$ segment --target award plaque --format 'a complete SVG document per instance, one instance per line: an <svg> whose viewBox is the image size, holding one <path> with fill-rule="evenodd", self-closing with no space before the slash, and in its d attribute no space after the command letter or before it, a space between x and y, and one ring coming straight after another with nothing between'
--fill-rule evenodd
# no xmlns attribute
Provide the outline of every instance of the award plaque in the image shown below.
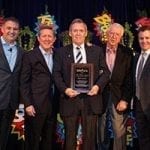
<svg viewBox="0 0 150 150"><path fill-rule="evenodd" d="M79 92L80 93L88 93L91 88L93 85L93 64L71 64L71 88Z"/></svg>

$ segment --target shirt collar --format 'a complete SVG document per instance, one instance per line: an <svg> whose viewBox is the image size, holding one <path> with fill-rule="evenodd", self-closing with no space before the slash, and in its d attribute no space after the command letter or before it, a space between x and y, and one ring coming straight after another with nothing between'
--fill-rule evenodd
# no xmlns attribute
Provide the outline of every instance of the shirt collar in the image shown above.
<svg viewBox="0 0 150 150"><path fill-rule="evenodd" d="M53 53L52 49L46 52L40 45L39 48L42 54L44 55L48 54L52 54Z"/></svg>
<svg viewBox="0 0 150 150"><path fill-rule="evenodd" d="M9 43L5 41L6 40L2 37L4 36L1 36L1 41L3 45L7 45L11 47L16 46L17 42L16 44L16 41L12 44Z"/></svg>
<svg viewBox="0 0 150 150"><path fill-rule="evenodd" d="M141 53L145 53L149 55L150 53L150 49L149 49L145 51L143 50L142 49Z"/></svg>
<svg viewBox="0 0 150 150"><path fill-rule="evenodd" d="M74 44L76 43L73 43L73 46L76 50L77 47L81 47L79 48L84 49L84 43L80 45L81 46Z"/></svg>
<svg viewBox="0 0 150 150"><path fill-rule="evenodd" d="M106 48L106 52L111 52L116 53L117 49L117 47L113 48L112 48L108 46Z"/></svg>
<svg viewBox="0 0 150 150"><path fill-rule="evenodd" d="M115 54L116 53L116 49L112 49L108 48L106 50L107 53L114 53Z"/></svg>

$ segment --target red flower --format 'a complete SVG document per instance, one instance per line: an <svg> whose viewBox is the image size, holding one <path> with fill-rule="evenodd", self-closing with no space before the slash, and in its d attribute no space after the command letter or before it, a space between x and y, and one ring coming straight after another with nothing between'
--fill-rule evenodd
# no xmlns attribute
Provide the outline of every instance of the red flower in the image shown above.
<svg viewBox="0 0 150 150"><path fill-rule="evenodd" d="M144 17L142 18L141 18L134 23L139 27L137 28L139 28L143 26L150 26L150 18Z"/></svg>

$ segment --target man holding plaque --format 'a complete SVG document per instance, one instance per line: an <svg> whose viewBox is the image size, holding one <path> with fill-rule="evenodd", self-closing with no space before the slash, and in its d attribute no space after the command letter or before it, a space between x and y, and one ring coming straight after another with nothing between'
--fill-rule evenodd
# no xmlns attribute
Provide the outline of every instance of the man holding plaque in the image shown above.
<svg viewBox="0 0 150 150"><path fill-rule="evenodd" d="M85 39L87 35L87 27L83 20L79 19L74 19L71 24L69 28L69 34L72 39L72 44L68 45L57 50L54 59L54 65L53 72L54 78L56 85L61 93L60 104L60 113L64 122L65 132L65 139L64 150L76 150L76 144L77 146L76 138L78 127L78 121L81 117L81 121L83 138L82 150L95 150L96 139L96 129L97 117L102 111L102 104L101 93L104 87L107 83L109 79L109 71L105 62L102 51L101 51L100 47L94 46L89 46L85 44Z"/></svg>
<svg viewBox="0 0 150 150"><path fill-rule="evenodd" d="M104 88L103 93L103 100L104 104L106 107L105 113L103 114L100 122L101 126L100 125L101 131L101 142L102 146L100 150L109 150L110 140L108 133L108 129L106 123L107 115L110 115L114 135L113 150L126 150L126 128L125 124L127 119L127 108L130 103L130 102L132 95L132 81L131 79L132 69L131 65L132 61L132 53L130 49L119 44L121 39L123 36L124 30L123 26L117 23L113 23L109 28L107 32L107 36L108 40L106 45L103 46L103 48L105 55L107 65L111 73L110 80L106 87Z"/></svg>

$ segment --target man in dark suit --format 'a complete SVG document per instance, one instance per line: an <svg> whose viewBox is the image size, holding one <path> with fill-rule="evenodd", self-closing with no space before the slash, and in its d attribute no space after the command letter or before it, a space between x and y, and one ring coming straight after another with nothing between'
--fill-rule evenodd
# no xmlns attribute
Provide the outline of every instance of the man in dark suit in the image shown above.
<svg viewBox="0 0 150 150"><path fill-rule="evenodd" d="M53 123L53 105L52 107L53 101L53 90L54 85L52 76L53 58L53 45L56 39L55 34L52 28L48 26L41 26L39 29L38 37L37 38L40 46L31 51L25 54L23 58L23 64L21 74L21 96L22 96L25 107L25 149L28 150L51 150L52 148L52 141Z"/></svg>
<svg viewBox="0 0 150 150"><path fill-rule="evenodd" d="M134 83L135 87L135 104L136 118L138 130L140 150L149 150L150 148L150 26L144 26L140 28L138 32L138 37L139 43L141 50L141 54L135 55L135 64L136 64L134 68L135 68L135 81L134 79L135 85Z"/></svg>
<svg viewBox="0 0 150 150"><path fill-rule="evenodd" d="M54 68L53 72L54 78L56 85L61 93L60 104L60 113L64 122L65 132L65 143L64 150L76 150L77 141L76 137L78 128L78 120L81 116L82 131L83 135L83 141L82 150L94 150L96 142L96 129L97 117L102 111L102 104L101 93L109 78L109 72L107 68L106 64L104 60L103 54L100 48L96 46L87 46L85 43L85 39L87 35L87 27L83 20L79 19L74 19L71 24L69 28L69 34L72 39L72 44L61 48L56 51L56 55L54 58ZM81 63L85 64L90 63L94 66L93 76L93 85L87 93L83 93L71 87L71 63Z"/></svg>
<svg viewBox="0 0 150 150"><path fill-rule="evenodd" d="M15 114L15 111L19 104L19 78L21 66L23 50L17 45L16 40L18 36L19 32L19 21L15 18L10 17L12 18L5 18L3 23L1 27L2 34L3 34L0 38L0 150L4 150L6 149L7 141L12 122L14 118Z"/></svg>
<svg viewBox="0 0 150 150"><path fill-rule="evenodd" d="M126 109L127 111L127 106L130 105L130 101L132 96L132 69L131 71L132 65L132 51L127 48L119 44L124 32L124 27L117 23L113 23L109 28L107 32L107 36L108 40L106 45L103 46L103 50L105 54L105 57L107 65L111 73L110 78L110 80L106 86L103 91L103 100L105 108L104 113L101 118L100 126L101 144L101 149L104 150L109 150L110 146L110 138L108 134L108 128L106 125L106 116L110 116L112 122L112 126L114 135L113 150L126 150L126 127L125 125L127 117Z"/></svg>

